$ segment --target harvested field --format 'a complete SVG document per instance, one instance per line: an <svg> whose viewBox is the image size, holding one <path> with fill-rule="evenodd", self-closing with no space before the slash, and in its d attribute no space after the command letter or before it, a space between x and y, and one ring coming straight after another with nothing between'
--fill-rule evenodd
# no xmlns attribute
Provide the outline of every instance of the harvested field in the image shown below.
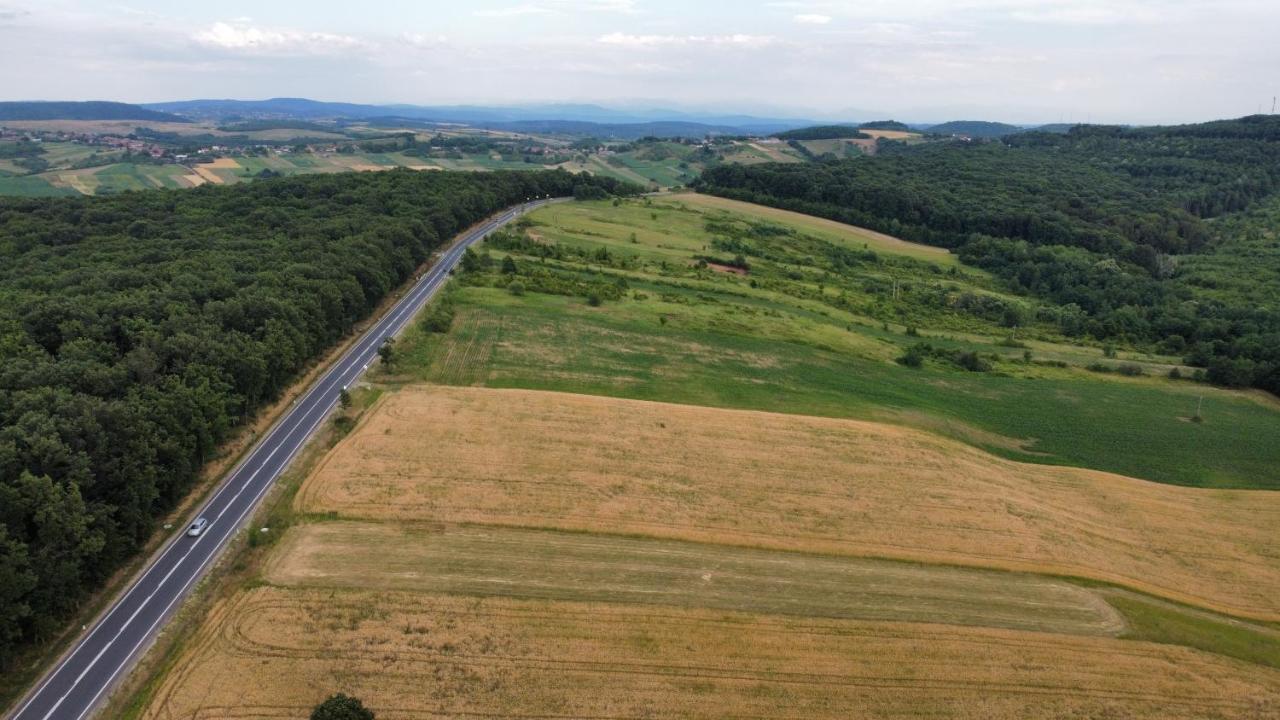
<svg viewBox="0 0 1280 720"><path fill-rule="evenodd" d="M214 171L202 165L197 165L192 168L195 174L203 181L215 184L225 184L225 179Z"/></svg>
<svg viewBox="0 0 1280 720"><path fill-rule="evenodd" d="M865 128L860 131L874 138L883 138L897 140L902 140L920 137L920 133L896 130L888 130L866 129Z"/></svg>
<svg viewBox="0 0 1280 720"><path fill-rule="evenodd" d="M242 592L218 606L164 679L142 717L152 720L243 717L298 718L329 693L341 691L360 697L384 720L437 717L588 718L718 717L767 718L928 717L994 720L1006 718L1263 718L1280 713L1280 672L1178 647L1107 639L930 625L806 619L638 606L442 597L423 594L263 587Z"/></svg>
<svg viewBox="0 0 1280 720"><path fill-rule="evenodd" d="M431 527L328 521L291 529L265 570L268 581L278 585L421 591L450 594L617 603L641 603L795 616L940 623L1087 635L1115 635L1125 628L1121 617L1095 592L1063 581L1030 575L864 559L822 556L650 539L490 527Z"/></svg>
<svg viewBox="0 0 1280 720"><path fill-rule="evenodd" d="M194 167L206 167L216 169L226 169L239 170L243 168L234 158L224 157L219 157L208 163L200 163Z"/></svg>
<svg viewBox="0 0 1280 720"><path fill-rule="evenodd" d="M1091 577L1236 614L1265 619L1280 618L1280 493L1176 488L1098 472L1014 463L923 432L874 423L715 409L570 394L466 388L419 387L392 394L326 460L296 497L301 511L337 513L343 517L489 524L591 531L805 552L883 557Z"/></svg>

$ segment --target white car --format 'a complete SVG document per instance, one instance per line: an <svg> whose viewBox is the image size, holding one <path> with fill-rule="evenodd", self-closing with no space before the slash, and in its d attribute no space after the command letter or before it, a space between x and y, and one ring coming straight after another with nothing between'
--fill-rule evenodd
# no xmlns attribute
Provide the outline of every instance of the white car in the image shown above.
<svg viewBox="0 0 1280 720"><path fill-rule="evenodd" d="M206 518L200 517L193 522L186 533L189 537L198 537L206 529L208 522Z"/></svg>

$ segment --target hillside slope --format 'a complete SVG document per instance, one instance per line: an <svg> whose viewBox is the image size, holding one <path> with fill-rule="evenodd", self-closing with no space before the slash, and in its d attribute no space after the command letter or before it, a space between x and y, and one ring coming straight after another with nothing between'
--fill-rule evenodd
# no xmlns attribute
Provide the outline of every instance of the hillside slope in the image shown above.
<svg viewBox="0 0 1280 720"><path fill-rule="evenodd" d="M124 103L100 101L64 102L35 101L31 102L17 101L13 102L0 102L0 121L79 120L134 120L160 122L188 122L185 118L170 113L151 110L139 106Z"/></svg>

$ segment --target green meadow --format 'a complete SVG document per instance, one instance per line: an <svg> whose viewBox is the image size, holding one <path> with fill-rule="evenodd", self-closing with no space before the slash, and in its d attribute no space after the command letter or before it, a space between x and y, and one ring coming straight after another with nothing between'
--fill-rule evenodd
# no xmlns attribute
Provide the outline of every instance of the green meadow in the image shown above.
<svg viewBox="0 0 1280 720"><path fill-rule="evenodd" d="M1166 483L1207 487L1280 489L1280 408L1268 398L1165 377L1177 361L1123 350L1104 360L1099 348L1075 344L1031 320L1010 329L1003 320L1009 306L1028 319L1041 312L1022 298L1008 297L983 273L882 250L875 253L855 228L820 238L759 212L697 207L674 196L647 200L563 204L535 212L518 230L490 238L454 283L445 301L455 312L447 334L415 327L400 344L398 374L406 380L567 391L715 406L887 421L936 431L1014 460L1099 469ZM751 249L738 260L750 269L731 272L716 266L725 246ZM898 359L921 342L932 347L919 367L906 367ZM976 356L980 371L965 368L964 353ZM1099 370L1126 365L1129 375Z"/></svg>

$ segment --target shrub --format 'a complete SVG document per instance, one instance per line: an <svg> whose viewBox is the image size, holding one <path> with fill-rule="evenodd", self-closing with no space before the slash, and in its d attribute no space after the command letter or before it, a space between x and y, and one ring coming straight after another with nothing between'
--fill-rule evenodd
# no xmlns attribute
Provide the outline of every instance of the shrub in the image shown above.
<svg viewBox="0 0 1280 720"><path fill-rule="evenodd" d="M447 333L451 328L455 314L454 308L449 303L441 303L432 307L424 317L421 323L423 330L430 333Z"/></svg>
<svg viewBox="0 0 1280 720"><path fill-rule="evenodd" d="M396 359L394 344L394 339L388 337L377 351L382 365L389 367L393 365Z"/></svg>
<svg viewBox="0 0 1280 720"><path fill-rule="evenodd" d="M900 357L895 361L904 366L914 368L919 368L923 366L924 360L927 353L925 347L920 344L917 344L912 346Z"/></svg>
<svg viewBox="0 0 1280 720"><path fill-rule="evenodd" d="M525 292L525 288L524 284L518 281L513 281L506 288L509 293L514 296L522 296Z"/></svg>
<svg viewBox="0 0 1280 720"><path fill-rule="evenodd" d="M341 437L347 435L353 428L355 424L355 420L347 415L339 415L334 418L333 423L337 434Z"/></svg>
<svg viewBox="0 0 1280 720"><path fill-rule="evenodd" d="M600 295L594 292L587 295L587 303L592 307L597 307L601 306L603 301Z"/></svg>
<svg viewBox="0 0 1280 720"><path fill-rule="evenodd" d="M310 716L310 720L375 720L375 714L364 707L361 700L339 693L331 696L323 702L316 706Z"/></svg>
<svg viewBox="0 0 1280 720"><path fill-rule="evenodd" d="M1144 369L1139 365L1131 363L1124 363L1117 368L1117 372L1122 375L1131 377L1144 375Z"/></svg>
<svg viewBox="0 0 1280 720"><path fill-rule="evenodd" d="M992 369L990 362L983 358L975 351L965 351L956 353L955 360L957 365L966 370L973 372L986 372Z"/></svg>

